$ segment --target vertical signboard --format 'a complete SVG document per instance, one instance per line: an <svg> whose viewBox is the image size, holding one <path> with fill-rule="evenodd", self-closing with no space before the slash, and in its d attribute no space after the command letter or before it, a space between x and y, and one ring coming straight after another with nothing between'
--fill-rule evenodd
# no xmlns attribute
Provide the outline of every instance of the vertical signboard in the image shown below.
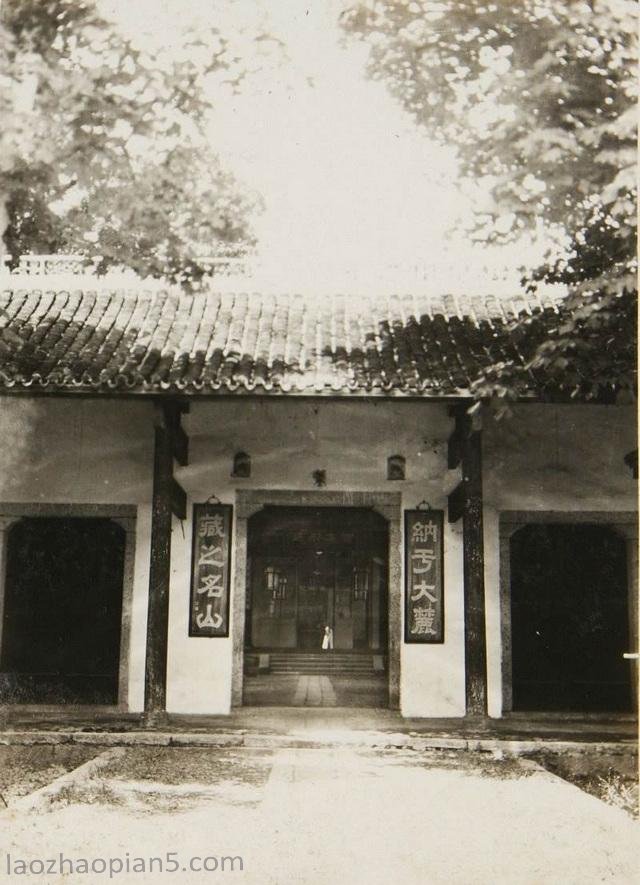
<svg viewBox="0 0 640 885"><path fill-rule="evenodd" d="M232 505L205 503L193 505L193 539L189 636L229 637L229 600Z"/></svg>
<svg viewBox="0 0 640 885"><path fill-rule="evenodd" d="M405 643L444 643L444 568L443 545L444 511L439 510L407 510L405 517Z"/></svg>

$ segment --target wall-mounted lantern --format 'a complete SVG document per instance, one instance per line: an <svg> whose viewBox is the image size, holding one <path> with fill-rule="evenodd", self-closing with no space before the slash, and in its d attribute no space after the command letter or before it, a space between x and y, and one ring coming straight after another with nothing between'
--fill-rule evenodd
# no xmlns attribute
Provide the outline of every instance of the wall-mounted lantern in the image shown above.
<svg viewBox="0 0 640 885"><path fill-rule="evenodd" d="M401 455L392 455L387 460L387 479L393 481L404 480L406 472L406 463L405 458Z"/></svg>
<svg viewBox="0 0 640 885"><path fill-rule="evenodd" d="M235 453L233 460L233 464L232 477L237 478L247 478L251 476L251 456L243 450Z"/></svg>

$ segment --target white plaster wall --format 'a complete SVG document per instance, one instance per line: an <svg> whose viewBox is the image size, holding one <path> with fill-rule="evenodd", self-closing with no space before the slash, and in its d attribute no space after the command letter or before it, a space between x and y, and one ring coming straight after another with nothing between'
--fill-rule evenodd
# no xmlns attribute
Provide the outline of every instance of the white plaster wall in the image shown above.
<svg viewBox="0 0 640 885"><path fill-rule="evenodd" d="M524 404L513 408L513 416L499 421L486 421L484 439L485 475L485 501L499 510L626 510L637 508L637 486L623 460L625 454L637 447L636 406L609 406Z"/></svg>
<svg viewBox="0 0 640 885"><path fill-rule="evenodd" d="M446 406L430 402L273 399L235 398L195 403L183 420L190 437L190 465L176 470L176 477L188 493L189 517L183 526L174 519L172 539L172 580L170 606L168 708L171 712L223 714L230 711L232 639L188 638L189 587L191 544L190 506L214 493L224 502L234 504L236 488L313 490L312 471L326 469L329 491L401 491L403 508L415 507L422 499L446 511L446 495L459 481L459 472L446 469L446 441L452 428ZM153 424L153 406L134 400L102 401L70 398L27 400L5 397L0 415L0 501L137 504L138 510L129 679L129 708L142 710L149 552ZM487 418L484 431L486 580L490 714L501 715L498 525L501 510L634 510L637 489L622 458L637 443L633 407L523 405L515 408L513 417L496 424ZM458 716L464 714L464 651L461 526L445 524L445 641L443 645L401 645L401 710L405 716ZM234 452L243 449L252 456L252 477L242 480L230 477ZM405 482L386 481L386 460L390 454L403 454L408 465ZM402 587L390 587L392 593L402 593Z"/></svg>
<svg viewBox="0 0 640 885"><path fill-rule="evenodd" d="M407 717L442 717L463 716L465 711L464 657L464 612L462 554L462 534L460 525L449 526L445 519L445 559L444 563L445 585L445 643L430 645L415 644L402 645L401 664L401 713ZM440 502L437 506L446 509L446 502ZM412 507L414 502L407 502L403 506Z"/></svg>
<svg viewBox="0 0 640 885"><path fill-rule="evenodd" d="M197 714L227 714L230 710L232 663L231 638L189 637L189 622L192 524L191 511L193 502L205 500L207 496L189 494L188 517L182 528L175 520L172 536L171 587L169 617L167 708L170 712Z"/></svg>
<svg viewBox="0 0 640 885"><path fill-rule="evenodd" d="M151 503L141 503L137 509L136 538L136 552L134 572L134 587L131 616L129 664L128 705L130 711L144 711L144 686L148 594L150 555L151 517Z"/></svg>
<svg viewBox="0 0 640 885"><path fill-rule="evenodd" d="M153 451L153 408L149 403L126 401L100 401L75 398L33 398L3 397L0 418L0 503L56 504L54 503L137 505L136 540L128 670L128 708L133 711L142 711L144 702L144 666L147 608Z"/></svg>
<svg viewBox="0 0 640 885"><path fill-rule="evenodd" d="M151 489L153 430L153 406L141 402L88 400L72 397L54 399L45 397L33 398L3 397L0 415L1 440L0 463L0 499L4 501L134 504L150 500Z"/></svg>
<svg viewBox="0 0 640 885"><path fill-rule="evenodd" d="M634 406L614 406L524 404L514 407L512 417L499 421L485 420L483 439L484 467L484 498L485 576L489 715L500 716L502 711L500 587L499 559L499 517L501 512L512 510L526 511L593 512L637 511L638 487L624 461L624 455L637 447L636 410Z"/></svg>
<svg viewBox="0 0 640 885"><path fill-rule="evenodd" d="M313 489L312 471L326 469L328 490L401 491L403 509L412 507L425 498L433 507L446 509L446 494L457 484L460 472L446 469L446 442L452 426L445 406L433 403L324 401L235 399L194 405L185 421L191 440L191 465L176 474L193 501L202 501L214 492L223 502L234 503L235 488ZM501 509L635 510L636 487L622 458L635 444L635 414L633 408L614 407L525 405L515 408L512 418L498 422L485 420L485 468L486 618L488 638L489 710L493 716L501 715L501 662L498 523ZM446 604L445 644L441 645L401 645L401 712L406 716L459 716L464 714L464 628L461 527L446 525L445 546ZM227 712L230 707L231 640L187 639L188 585L191 525L185 525L185 542L173 543L176 558L181 543L184 555L173 563L176 585L172 589L172 626L170 652L169 708L178 712ZM406 456L407 481L390 483L386 479L386 457L397 453ZM233 453L242 449L252 454L252 476L245 480L231 479Z"/></svg>
<svg viewBox="0 0 640 885"><path fill-rule="evenodd" d="M401 491L404 508L412 508L425 498L434 508L446 507L446 491L453 482L446 469L446 445L450 424L445 405L432 404L413 406L403 402L364 402L281 400L236 399L194 404L184 423L190 438L190 466L176 470L176 476L189 495L189 505L215 494L225 503L234 503L236 488L313 490L312 472L317 469L327 470L327 489L341 491ZM169 708L175 712L229 712L232 639L188 638L189 569L192 525L186 522L184 543L173 535L173 575L171 607ZM445 645L401 646L401 704L404 715L452 716L464 713L462 577L461 541L457 529L447 526L445 544L446 569L448 586ZM233 454L243 449L252 457L252 476L242 481L231 477ZM386 478L387 457L399 453L406 458L407 479L403 482L389 482Z"/></svg>
<svg viewBox="0 0 640 885"><path fill-rule="evenodd" d="M485 506L483 522L485 545L485 614L487 657L487 704L489 717L500 717L502 713L502 651L499 546L499 513L494 507Z"/></svg>

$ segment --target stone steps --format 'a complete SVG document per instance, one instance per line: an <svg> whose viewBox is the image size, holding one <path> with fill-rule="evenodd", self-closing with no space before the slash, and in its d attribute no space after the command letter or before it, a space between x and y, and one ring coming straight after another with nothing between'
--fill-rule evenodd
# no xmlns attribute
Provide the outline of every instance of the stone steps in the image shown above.
<svg viewBox="0 0 640 885"><path fill-rule="evenodd" d="M314 674L357 675L375 675L376 673L372 665L365 667L359 667L343 668L335 666L320 665L314 666L298 666L274 664L270 667L270 673L294 673L310 675Z"/></svg>
<svg viewBox="0 0 640 885"><path fill-rule="evenodd" d="M378 656L378 666L372 654L308 653L310 654L291 653L287 654L271 653L269 657L269 669L270 673L329 674L356 676L372 676L379 675L382 671L381 660Z"/></svg>

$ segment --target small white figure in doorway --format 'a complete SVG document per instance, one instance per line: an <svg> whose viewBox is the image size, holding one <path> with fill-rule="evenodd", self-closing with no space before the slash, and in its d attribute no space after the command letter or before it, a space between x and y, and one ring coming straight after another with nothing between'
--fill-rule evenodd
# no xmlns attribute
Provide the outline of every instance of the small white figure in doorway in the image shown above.
<svg viewBox="0 0 640 885"><path fill-rule="evenodd" d="M333 650L333 630L328 624L324 629L324 633L322 641L322 650Z"/></svg>

